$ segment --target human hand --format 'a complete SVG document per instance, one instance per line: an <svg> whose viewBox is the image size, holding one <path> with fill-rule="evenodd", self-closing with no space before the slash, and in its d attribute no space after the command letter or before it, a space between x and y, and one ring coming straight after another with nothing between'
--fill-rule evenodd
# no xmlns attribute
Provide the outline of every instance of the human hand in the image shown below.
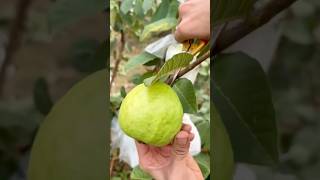
<svg viewBox="0 0 320 180"><path fill-rule="evenodd" d="M178 42L182 42L186 40L192 39L196 39L207 40L210 38L210 0L187 0L187 1L181 4L179 8L179 17L181 21L180 22L176 29L175 33L175 37Z"/></svg>
<svg viewBox="0 0 320 180"><path fill-rule="evenodd" d="M196 162L189 153L190 142L193 140L194 136L191 132L191 126L184 124L181 129L181 130L175 137L172 143L166 146L162 147L155 147L141 143L137 142L136 143L139 159L139 163L141 168L148 173L158 180L181 180L179 179L188 180L202 180L203 178L200 168Z"/></svg>

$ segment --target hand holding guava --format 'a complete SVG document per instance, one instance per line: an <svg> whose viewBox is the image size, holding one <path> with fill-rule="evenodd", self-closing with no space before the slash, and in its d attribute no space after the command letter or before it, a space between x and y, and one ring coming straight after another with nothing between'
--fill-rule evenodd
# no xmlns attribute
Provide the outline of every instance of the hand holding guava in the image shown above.
<svg viewBox="0 0 320 180"><path fill-rule="evenodd" d="M196 39L207 40L210 38L210 0L187 0L187 1L181 4L179 8L179 17L181 21L180 22L176 29L175 33L175 37L178 42L182 42L186 40L192 39Z"/></svg>
<svg viewBox="0 0 320 180"><path fill-rule="evenodd" d="M203 178L201 171L196 162L189 153L190 142L193 140L194 136L191 132L191 126L184 124L181 129L181 130L175 137L172 143L166 146L162 147L156 147L142 143L136 142L137 149L139 157L139 161L140 167L151 175L158 180L181 180L179 179L188 180L202 180Z"/></svg>

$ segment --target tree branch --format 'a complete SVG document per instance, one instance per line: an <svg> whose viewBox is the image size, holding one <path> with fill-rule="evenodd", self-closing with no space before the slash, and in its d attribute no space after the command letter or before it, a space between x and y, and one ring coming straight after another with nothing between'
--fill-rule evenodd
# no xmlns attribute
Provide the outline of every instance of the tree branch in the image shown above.
<svg viewBox="0 0 320 180"><path fill-rule="evenodd" d="M217 40L215 47L211 50L213 56L221 52L230 46L250 33L254 31L267 23L274 17L284 10L291 6L296 0L271 0L271 1L261 8L254 10L252 14L245 20L241 22L233 28L226 30L222 32Z"/></svg>
<svg viewBox="0 0 320 180"><path fill-rule="evenodd" d="M115 60L116 62L115 61L115 66L112 72L112 75L110 83L110 92L111 90L117 75L120 63L123 57L122 54L124 50L125 44L125 35L123 31L121 29L120 36L120 42L117 52L117 56Z"/></svg>
<svg viewBox="0 0 320 180"><path fill-rule="evenodd" d="M199 65L208 58L210 57L210 51L208 51L194 62L184 69L179 72L176 78L178 78L182 76L193 69Z"/></svg>
<svg viewBox="0 0 320 180"><path fill-rule="evenodd" d="M17 5L16 14L11 26L9 37L9 41L5 51L5 58L3 63L0 68L0 96L4 95L3 94L4 87L6 78L6 70L8 65L10 65L14 54L19 47L21 43L22 37L22 33L25 27L25 23L27 19L27 16L28 10L31 4L32 0L17 0Z"/></svg>

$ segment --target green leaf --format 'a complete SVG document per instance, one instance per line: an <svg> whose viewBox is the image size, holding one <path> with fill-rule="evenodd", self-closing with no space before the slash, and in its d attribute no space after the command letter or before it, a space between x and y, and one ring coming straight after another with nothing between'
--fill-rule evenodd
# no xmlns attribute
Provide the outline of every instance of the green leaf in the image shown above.
<svg viewBox="0 0 320 180"><path fill-rule="evenodd" d="M142 0L136 0L135 2L135 6L134 11L138 18L143 19L144 18L144 14L143 7L142 8L143 4Z"/></svg>
<svg viewBox="0 0 320 180"><path fill-rule="evenodd" d="M121 3L120 9L122 13L127 14L133 7L133 0L123 0Z"/></svg>
<svg viewBox="0 0 320 180"><path fill-rule="evenodd" d="M213 99L229 133L235 156L236 161L259 164L273 164L278 162L279 155L278 150L278 137L277 128L271 94L266 76L260 64L254 59L242 53L236 53L232 54L219 55L214 64L214 72Z"/></svg>
<svg viewBox="0 0 320 180"><path fill-rule="evenodd" d="M177 23L177 19L175 18L166 18L159 20L145 26L145 27L141 35L140 36L140 41L143 41L149 38L154 34L163 32L168 31L175 27Z"/></svg>
<svg viewBox="0 0 320 180"><path fill-rule="evenodd" d="M194 158L197 162L204 178L205 179L209 176L210 172L210 158L209 154L203 153L201 153L194 157Z"/></svg>
<svg viewBox="0 0 320 180"><path fill-rule="evenodd" d="M122 180L122 178L120 177L111 177L111 180Z"/></svg>
<svg viewBox="0 0 320 180"><path fill-rule="evenodd" d="M193 60L193 56L191 54L187 53L180 53L175 55L171 58L172 59L167 60L163 66L161 68L157 74L152 82L152 84L159 80L162 77L170 73L175 70L177 70L184 67L188 66L191 61Z"/></svg>
<svg viewBox="0 0 320 180"><path fill-rule="evenodd" d="M205 148L209 150L210 150L210 122L207 120L202 120L196 124L197 129L198 129L201 141L203 148Z"/></svg>
<svg viewBox="0 0 320 180"><path fill-rule="evenodd" d="M146 86L150 86L154 80L156 76L152 76L150 77L149 77L143 80L143 82L145 85Z"/></svg>
<svg viewBox="0 0 320 180"><path fill-rule="evenodd" d="M53 105L53 102L50 95L48 85L45 79L44 78L40 78L36 80L33 91L33 95L34 103L36 107L43 115L47 115L50 111Z"/></svg>
<svg viewBox="0 0 320 180"><path fill-rule="evenodd" d="M144 51L140 54L129 59L125 66L125 70L127 71L132 69L138 66L139 65L141 65L156 59L157 58L156 56L151 54Z"/></svg>
<svg viewBox="0 0 320 180"><path fill-rule="evenodd" d="M145 66L155 66L160 64L158 63L162 63L160 61L162 60L159 58L157 58L153 60L143 64Z"/></svg>
<svg viewBox="0 0 320 180"><path fill-rule="evenodd" d="M168 11L170 4L170 0L162 0L160 4L155 13L151 19L150 23L151 22L152 23L162 19L166 17L168 13Z"/></svg>
<svg viewBox="0 0 320 180"><path fill-rule="evenodd" d="M253 4L256 2L253 0L214 0L211 4L211 16L213 24L213 26L215 26L238 18L243 17L250 13L253 8Z"/></svg>
<svg viewBox="0 0 320 180"><path fill-rule="evenodd" d="M71 62L73 66L77 71L90 74L99 70L106 68L106 61L108 45L110 45L105 42L100 42L95 40L89 39L82 39L80 40L75 42L72 47L70 51L70 58L72 62Z"/></svg>
<svg viewBox="0 0 320 180"><path fill-rule="evenodd" d="M28 180L96 180L107 179L107 159L108 133L107 122L109 113L108 112L107 93L106 89L107 85L107 70L102 70L89 76L78 83L57 102L52 109L41 125L34 142L32 149L28 172Z"/></svg>
<svg viewBox="0 0 320 180"><path fill-rule="evenodd" d="M133 167L132 173L131 171L130 178L133 180L151 180L153 179L149 174L145 172L138 166L137 165L134 169Z"/></svg>
<svg viewBox="0 0 320 180"><path fill-rule="evenodd" d="M122 98L126 98L125 97L127 94L125 88L122 86L120 89L120 93Z"/></svg>
<svg viewBox="0 0 320 180"><path fill-rule="evenodd" d="M179 5L178 1L175 0L171 2L169 7L168 12L166 17L171 18L176 18L178 13Z"/></svg>
<svg viewBox="0 0 320 180"><path fill-rule="evenodd" d="M144 0L143 3L143 9L145 15L152 7L154 3L154 0Z"/></svg>
<svg viewBox="0 0 320 180"><path fill-rule="evenodd" d="M143 81L147 78L151 77L153 74L153 72L147 72L141 75L139 74L135 74L131 80L135 85L139 85L139 84L143 83Z"/></svg>
<svg viewBox="0 0 320 180"><path fill-rule="evenodd" d="M210 104L211 112L211 137L213 138L212 142L211 161L213 164L213 171L210 176L212 176L212 179L217 180L231 180L233 179L234 169L234 165L233 152L230 140L227 132L219 114L213 102L211 100Z"/></svg>
<svg viewBox="0 0 320 180"><path fill-rule="evenodd" d="M193 85L191 81L185 78L183 78L176 81L173 86L173 90L175 91L178 96L183 107L184 114L185 113L192 113L192 114L197 112L197 104L195 92Z"/></svg>
<svg viewBox="0 0 320 180"><path fill-rule="evenodd" d="M97 15L98 13L102 13L105 6L104 7L105 1L103 0L91 0L89 4L87 0L60 0L58 1L57 1L50 7L48 15L49 28L53 33L57 32L61 30L66 26L70 25L80 20L85 17Z"/></svg>

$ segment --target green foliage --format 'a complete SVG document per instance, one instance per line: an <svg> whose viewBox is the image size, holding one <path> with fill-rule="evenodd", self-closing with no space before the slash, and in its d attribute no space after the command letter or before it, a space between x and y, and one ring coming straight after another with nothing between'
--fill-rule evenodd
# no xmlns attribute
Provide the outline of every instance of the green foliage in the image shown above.
<svg viewBox="0 0 320 180"><path fill-rule="evenodd" d="M174 0L172 1L171 1L168 11L167 16L165 17L170 18L177 18L178 11L179 5L180 4L176 1Z"/></svg>
<svg viewBox="0 0 320 180"><path fill-rule="evenodd" d="M33 180L66 180L75 179L79 180L98 179L107 179L106 145L108 130L107 132L106 120L108 117L108 110L106 102L107 98L106 91L106 71L103 70L91 75L77 84L61 99L55 104L52 110L41 125L33 145L28 173L28 179Z"/></svg>
<svg viewBox="0 0 320 180"><path fill-rule="evenodd" d="M151 54L144 51L145 52L140 53L140 54L129 59L125 66L125 69L128 71L138 66L139 65L141 65L149 62L153 60L157 59L157 57Z"/></svg>
<svg viewBox="0 0 320 180"><path fill-rule="evenodd" d="M126 98L125 97L127 94L125 88L122 86L120 89L120 93L122 98Z"/></svg>
<svg viewBox="0 0 320 180"><path fill-rule="evenodd" d="M83 39L74 43L70 50L70 56L71 62L75 69L79 71L79 72L88 73L92 73L105 68L107 63L106 64L107 50L107 45L106 41L102 42L102 43L96 40L88 39Z"/></svg>
<svg viewBox="0 0 320 180"><path fill-rule="evenodd" d="M199 133L201 141L202 144L201 144L203 148L210 151L210 121L205 119L200 119L202 120L197 123L196 122L196 126L199 131Z"/></svg>
<svg viewBox="0 0 320 180"><path fill-rule="evenodd" d="M153 179L150 175L145 172L138 166L134 168L133 169L131 173L130 178L133 180L151 180Z"/></svg>
<svg viewBox="0 0 320 180"><path fill-rule="evenodd" d="M10 177L16 170L19 164L18 160L23 156L23 152L32 140L37 127L41 121L42 117L34 107L32 103L17 102L13 103L5 103L1 102L0 105L0 168L0 177L3 179L8 179L4 177Z"/></svg>
<svg viewBox="0 0 320 180"><path fill-rule="evenodd" d="M103 0L93 0L88 3L88 1L84 0L59 0L54 2L49 11L48 16L50 30L54 33L59 31L69 25L76 22L85 17L88 17L93 16L99 13L100 12L102 14L105 1Z"/></svg>
<svg viewBox="0 0 320 180"><path fill-rule="evenodd" d="M154 5L155 1L154 3L154 0L144 0L143 3L143 8L144 14L147 14L148 11L151 10Z"/></svg>
<svg viewBox="0 0 320 180"><path fill-rule="evenodd" d="M163 77L164 77L173 71L177 70L184 67L188 66L191 61L193 60L193 56L191 54L187 53L180 53L173 56L173 57L166 61L164 65L161 68L156 75L147 81L143 82L148 86L156 82Z"/></svg>
<svg viewBox="0 0 320 180"><path fill-rule="evenodd" d="M198 164L201 170L202 174L204 177L205 180L209 175L210 173L210 158L209 154L203 153L201 153L199 154L198 155L194 157Z"/></svg>
<svg viewBox="0 0 320 180"><path fill-rule="evenodd" d="M140 41L144 41L146 40L156 33L160 33L166 31L168 31L175 27L177 24L177 20L176 18L172 18L168 17L154 22L147 25L145 27L142 32L140 36Z"/></svg>
<svg viewBox="0 0 320 180"><path fill-rule="evenodd" d="M170 0L162 0L156 11L152 17L150 22L152 23L153 22L157 21L166 17L167 17L169 8L170 6ZM174 1L176 0L172 0Z"/></svg>
<svg viewBox="0 0 320 180"><path fill-rule="evenodd" d="M49 91L49 88L47 83L45 79L44 78L41 78L37 79L34 86L33 95L35 107L44 115L47 115L50 111L53 105Z"/></svg>
<svg viewBox="0 0 320 180"><path fill-rule="evenodd" d="M219 55L217 59L214 63L214 71L215 83L213 87L214 92L213 97L215 103L230 136L236 161L261 164L273 164L278 162L279 155L278 148L278 137L277 128L272 100L270 91L266 76L258 62L244 54L240 53L231 54Z"/></svg>
<svg viewBox="0 0 320 180"><path fill-rule="evenodd" d="M153 74L153 72L147 72L141 75L140 74L136 74L132 77L131 82L135 84L135 85L139 85L139 84L143 83L143 81L147 78L151 77Z"/></svg>
<svg viewBox="0 0 320 180"><path fill-rule="evenodd" d="M178 0L164 0L159 4L153 0L125 0L120 2L116 0L113 0L110 2L111 6L111 31L118 31L122 30L131 35L138 37L141 41L145 41L154 35L158 35L158 34L163 32L168 31L174 28L177 22L177 14Z"/></svg>
<svg viewBox="0 0 320 180"><path fill-rule="evenodd" d="M127 14L133 7L133 2L135 1L131 0L123 0L121 4L120 9L122 13Z"/></svg>
<svg viewBox="0 0 320 180"><path fill-rule="evenodd" d="M197 111L197 103L196 99L195 92L192 82L189 80L184 78L180 78L182 79L177 80L173 86L173 90L175 91L178 96L183 107L183 112L186 113L196 113Z"/></svg>

